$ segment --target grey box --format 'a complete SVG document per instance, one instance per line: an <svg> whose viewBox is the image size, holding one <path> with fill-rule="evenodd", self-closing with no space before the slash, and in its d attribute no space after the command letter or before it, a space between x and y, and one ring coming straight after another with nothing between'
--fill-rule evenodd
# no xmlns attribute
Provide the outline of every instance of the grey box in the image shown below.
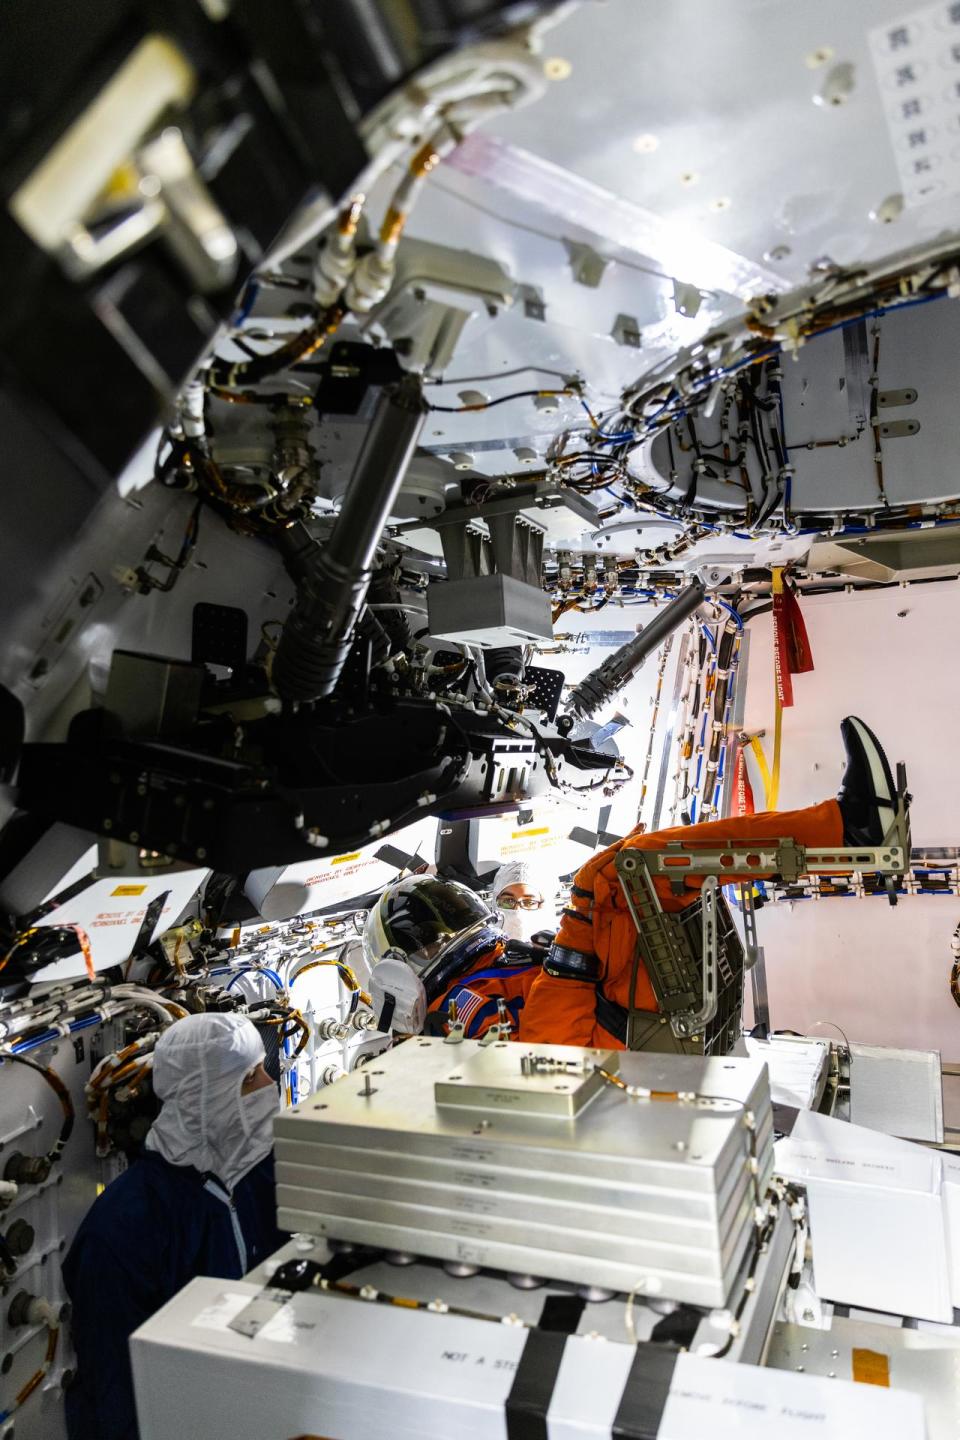
<svg viewBox="0 0 960 1440"><path fill-rule="evenodd" d="M158 656L152 656L117 650L112 658L104 707L120 721L125 736L141 740L183 733L196 722L205 670L204 665Z"/></svg>
<svg viewBox="0 0 960 1440"><path fill-rule="evenodd" d="M544 590L504 574L488 574L434 584L427 588L429 633L437 639L494 647L507 646L552 639L553 633L551 603Z"/></svg>
<svg viewBox="0 0 960 1440"><path fill-rule="evenodd" d="M418 1038L379 1058L369 1096L356 1075L349 1075L276 1121L276 1149L279 1219L285 1228L475 1265L647 1294L712 1306L725 1304L753 1234L754 1192L746 1112L754 1115L759 1182L764 1189L772 1164L772 1124L766 1067L752 1060L630 1054L618 1056L624 1081L656 1091L697 1092L698 1103L633 1100L607 1083L590 1095L598 1076L581 1074L573 1080L558 1067L604 1062L606 1053L537 1045L534 1053L558 1065L556 1076L521 1074L524 1047ZM575 1087L552 1093L566 1108L551 1113L529 1108L545 1101L549 1084ZM466 1084L470 1103L437 1103ZM569 1112L582 1085L582 1109Z"/></svg>

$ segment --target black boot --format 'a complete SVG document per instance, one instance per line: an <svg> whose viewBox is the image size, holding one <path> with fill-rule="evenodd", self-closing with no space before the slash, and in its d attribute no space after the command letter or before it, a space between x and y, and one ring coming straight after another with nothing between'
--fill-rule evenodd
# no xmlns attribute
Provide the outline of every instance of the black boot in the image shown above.
<svg viewBox="0 0 960 1440"><path fill-rule="evenodd" d="M847 764L837 798L844 824L844 844L848 846L880 846L894 819L896 803L896 792L889 764L882 748L870 729L858 717L850 716L841 722L841 733L847 756Z"/></svg>

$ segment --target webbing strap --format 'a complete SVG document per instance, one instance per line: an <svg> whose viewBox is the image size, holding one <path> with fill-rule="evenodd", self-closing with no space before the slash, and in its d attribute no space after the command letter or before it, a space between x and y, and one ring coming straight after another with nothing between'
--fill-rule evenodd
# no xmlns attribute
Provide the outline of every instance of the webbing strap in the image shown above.
<svg viewBox="0 0 960 1440"><path fill-rule="evenodd" d="M611 1433L611 1440L656 1440L666 1404L679 1351L676 1347L640 1343L637 1347Z"/></svg>
<svg viewBox="0 0 960 1440"><path fill-rule="evenodd" d="M560 1368L567 1338L566 1334L533 1328L528 1334L505 1408L508 1440L548 1440L547 1416Z"/></svg>

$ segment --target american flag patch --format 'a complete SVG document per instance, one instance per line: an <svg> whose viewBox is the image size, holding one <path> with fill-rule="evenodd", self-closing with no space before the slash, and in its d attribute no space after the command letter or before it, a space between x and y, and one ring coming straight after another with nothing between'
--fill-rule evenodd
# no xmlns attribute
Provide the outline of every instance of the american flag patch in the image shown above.
<svg viewBox="0 0 960 1440"><path fill-rule="evenodd" d="M476 1013L485 1003L486 997L466 987L462 987L447 998L456 1002L457 1010L457 1019L467 1027Z"/></svg>

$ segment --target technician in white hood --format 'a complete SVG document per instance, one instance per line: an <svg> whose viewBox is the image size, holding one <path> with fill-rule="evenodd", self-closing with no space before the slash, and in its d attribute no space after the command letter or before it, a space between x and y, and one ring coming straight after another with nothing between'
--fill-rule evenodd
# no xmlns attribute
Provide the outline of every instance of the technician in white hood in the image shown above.
<svg viewBox="0 0 960 1440"><path fill-rule="evenodd" d="M505 862L496 873L492 888L495 906L501 913L503 934L509 939L526 942L541 931L555 929L556 921L555 906L551 903L556 890L556 879L551 880L541 868L533 862L525 860Z"/></svg>
<svg viewBox="0 0 960 1440"><path fill-rule="evenodd" d="M265 1051L258 1032L249 1019L233 1014L202 1014L178 1020L157 1041L153 1061L153 1086L163 1108L147 1135L144 1153L108 1186L84 1218L64 1263L63 1275L73 1308L73 1331L78 1360L77 1378L66 1395L69 1440L139 1440L128 1346L130 1335L196 1275L236 1280L280 1246L285 1237L276 1229L272 1158L272 1122L279 1109L278 1089L264 1067Z"/></svg>

